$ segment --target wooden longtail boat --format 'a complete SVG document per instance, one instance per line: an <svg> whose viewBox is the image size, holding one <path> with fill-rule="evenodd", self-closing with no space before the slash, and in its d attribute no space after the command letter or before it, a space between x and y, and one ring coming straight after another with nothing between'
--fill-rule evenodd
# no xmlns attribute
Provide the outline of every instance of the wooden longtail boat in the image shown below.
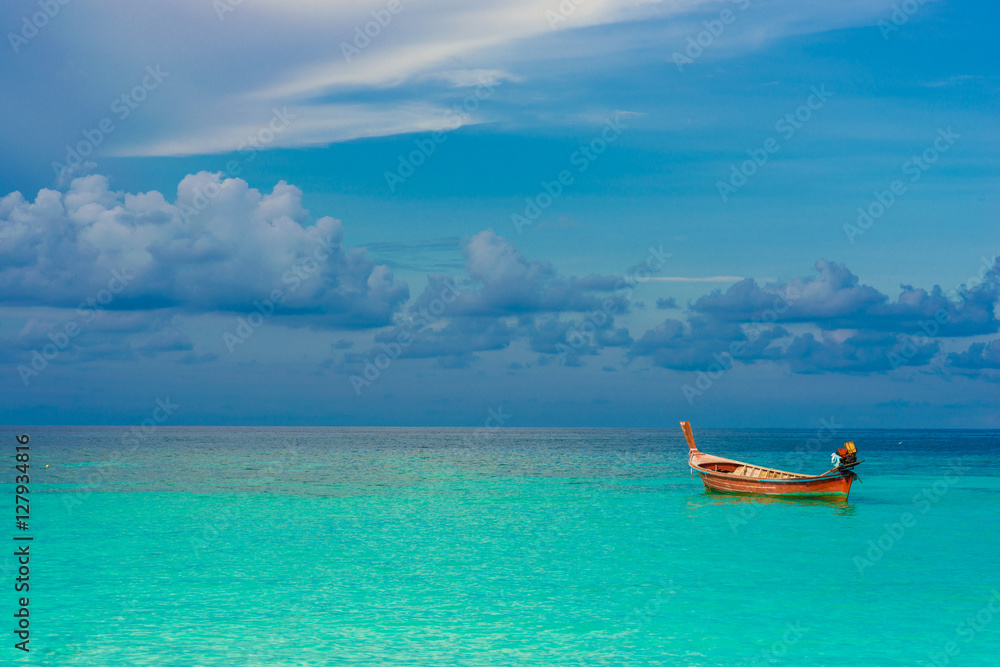
<svg viewBox="0 0 1000 667"><path fill-rule="evenodd" d="M680 423L689 447L689 465L701 478L706 490L710 492L775 496L796 496L800 497L825 496L847 499L852 483L858 477L852 470L860 461L837 467L817 476L813 476L772 469L702 453L697 449L689 422L684 421Z"/></svg>

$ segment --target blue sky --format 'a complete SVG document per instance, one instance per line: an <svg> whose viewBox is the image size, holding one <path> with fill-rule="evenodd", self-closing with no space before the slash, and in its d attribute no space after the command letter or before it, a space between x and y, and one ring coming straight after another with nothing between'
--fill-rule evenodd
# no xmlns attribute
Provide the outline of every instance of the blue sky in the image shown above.
<svg viewBox="0 0 1000 667"><path fill-rule="evenodd" d="M600 1L492 2L423 1L94 3L8 2L0 12L5 35L0 76L5 96L0 131L0 365L4 374L2 420L8 423L139 423L166 397L178 405L173 424L484 425L502 407L503 425L672 426L681 418L708 426L814 426L829 417L856 426L999 427L995 403L1000 394L997 65L995 4L983 2Z"/></svg>

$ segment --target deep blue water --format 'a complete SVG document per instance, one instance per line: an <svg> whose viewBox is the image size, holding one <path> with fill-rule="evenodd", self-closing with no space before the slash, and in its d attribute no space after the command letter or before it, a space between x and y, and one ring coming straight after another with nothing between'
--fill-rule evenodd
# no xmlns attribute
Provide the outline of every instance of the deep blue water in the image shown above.
<svg viewBox="0 0 1000 667"><path fill-rule="evenodd" d="M25 428L31 436L31 654L14 650L13 555L3 562L0 603L8 620L0 663L62 665L929 665L1000 665L999 431L977 431L765 430L699 430L694 431L701 451L816 474L829 468L829 451L853 438L865 460L848 502L772 501L709 494L689 474L681 430L491 429L162 428L137 441L122 438L125 428ZM14 536L12 467L0 487ZM4 455L14 459L14 430L3 428Z"/></svg>

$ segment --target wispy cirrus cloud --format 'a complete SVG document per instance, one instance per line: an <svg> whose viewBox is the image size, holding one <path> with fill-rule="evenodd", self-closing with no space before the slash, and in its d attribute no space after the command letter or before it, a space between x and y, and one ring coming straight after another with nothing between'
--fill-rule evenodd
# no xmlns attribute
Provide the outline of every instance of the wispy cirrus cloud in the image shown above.
<svg viewBox="0 0 1000 667"><path fill-rule="evenodd" d="M557 80L565 87L596 66L613 67L612 59L640 48L660 53L666 43L681 47L687 36L703 29L701 21L721 11L715 0L588 0L568 12L559 1L515 0L402 2L400 11L390 16L384 0L330 3L301 0L240 3L220 16L211 2L186 0L151 7L139 22L121 0L64 12L46 29L46 38L58 41L60 49L44 50L33 44L0 74L0 85L24 92L7 107L8 119L23 126L44 122L50 129L46 152L53 151L107 113L108 104L132 87L144 66L160 64L172 74L154 102L147 103L94 156L178 156L232 151L268 118L273 108L291 107L300 118L269 147L314 146L357 139L440 129L442 114L463 95L462 90L485 77L506 83L503 97L463 119L463 123L568 118L573 114L553 115L538 104L538 92ZM741 20L713 46L715 58L752 50L784 36L874 22L892 2L797 3L787 0L741 12ZM356 41L365 45L354 57L345 58L343 46ZM9 137L10 145L25 147L43 137ZM10 25L21 18L14 5L0 12ZM548 14L564 16L553 26ZM59 102L74 98L72 110Z"/></svg>
<svg viewBox="0 0 1000 667"><path fill-rule="evenodd" d="M647 280L657 282L673 282L694 283L703 282L712 283L716 282L723 283L739 282L746 278L742 276L718 276L696 277L674 276L652 276Z"/></svg>

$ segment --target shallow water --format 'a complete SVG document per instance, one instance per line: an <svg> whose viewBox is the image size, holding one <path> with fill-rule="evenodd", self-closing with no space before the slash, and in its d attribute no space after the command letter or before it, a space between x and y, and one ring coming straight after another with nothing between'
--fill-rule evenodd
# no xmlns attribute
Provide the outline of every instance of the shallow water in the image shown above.
<svg viewBox="0 0 1000 667"><path fill-rule="evenodd" d="M848 502L772 501L708 494L686 468L686 446L679 430L203 428L162 428L133 446L118 428L31 428L31 654L3 647L3 661L58 665L647 665L928 665L949 663L955 665L995 665L1000 654L1000 532L997 528L999 431L852 431L864 462ZM816 430L695 431L702 451L804 472L821 473L843 438L809 444ZM14 610L12 555L3 565L3 607ZM0 490L13 506L13 469ZM13 454L13 431L4 428L3 439Z"/></svg>

